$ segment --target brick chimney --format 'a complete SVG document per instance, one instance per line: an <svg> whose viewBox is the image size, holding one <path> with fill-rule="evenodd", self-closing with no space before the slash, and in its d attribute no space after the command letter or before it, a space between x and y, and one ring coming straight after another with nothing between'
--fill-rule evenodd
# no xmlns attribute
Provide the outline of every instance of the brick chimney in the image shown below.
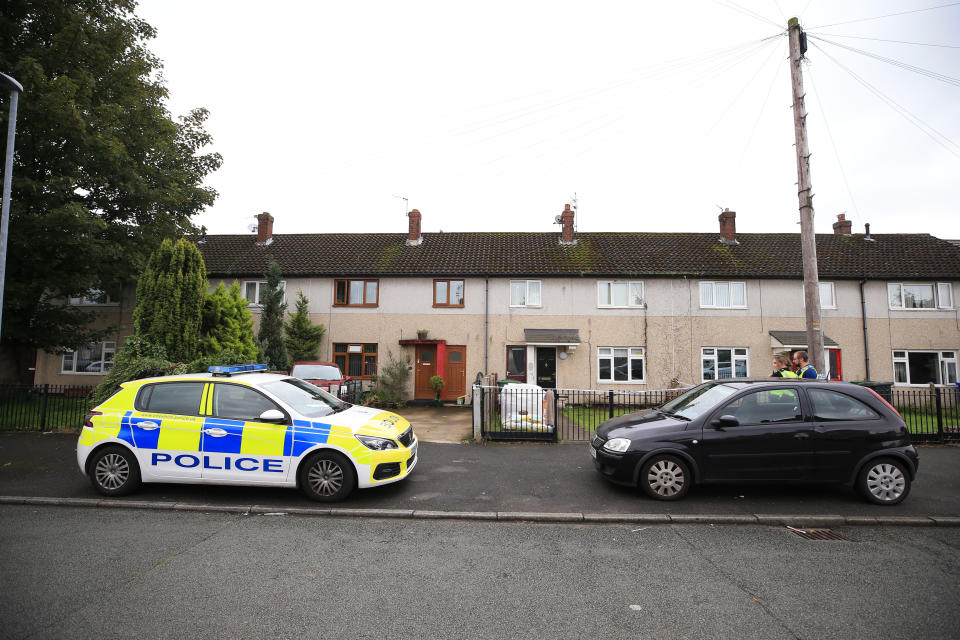
<svg viewBox="0 0 960 640"><path fill-rule="evenodd" d="M720 228L720 240L723 244L730 245L740 244L736 239L736 228L735 221L736 213L725 208L718 217Z"/></svg>
<svg viewBox="0 0 960 640"><path fill-rule="evenodd" d="M419 246L423 241L421 233L421 214L418 209L413 209L407 214L409 219L409 226L408 237L406 241L407 246Z"/></svg>
<svg viewBox="0 0 960 640"><path fill-rule="evenodd" d="M562 226L562 230L560 244L565 245L572 245L576 244L576 240L574 237L574 225L575 213L571 208L571 204L565 204L565 209L559 217L560 222Z"/></svg>
<svg viewBox="0 0 960 640"><path fill-rule="evenodd" d="M845 214L837 214L837 221L833 225L834 235L852 235L852 222L845 219Z"/></svg>
<svg viewBox="0 0 960 640"><path fill-rule="evenodd" d="M264 212L256 216L258 221L257 238L257 244L268 244L272 241L274 217L267 212Z"/></svg>

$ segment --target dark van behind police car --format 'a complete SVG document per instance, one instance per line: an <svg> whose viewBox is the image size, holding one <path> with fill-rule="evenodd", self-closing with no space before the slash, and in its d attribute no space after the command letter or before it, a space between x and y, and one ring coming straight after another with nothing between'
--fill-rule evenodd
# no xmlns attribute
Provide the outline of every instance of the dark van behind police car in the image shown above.
<svg viewBox="0 0 960 640"><path fill-rule="evenodd" d="M613 482L641 487L648 496L661 500L680 500L695 483L732 483L851 483L868 501L882 505L896 505L905 499L918 470L918 454L910 442L908 428L897 410L871 389L848 383L798 379L766 379L759 380L729 379L707 382L690 390L659 408L623 415L602 423L591 440L590 451L597 471Z"/></svg>

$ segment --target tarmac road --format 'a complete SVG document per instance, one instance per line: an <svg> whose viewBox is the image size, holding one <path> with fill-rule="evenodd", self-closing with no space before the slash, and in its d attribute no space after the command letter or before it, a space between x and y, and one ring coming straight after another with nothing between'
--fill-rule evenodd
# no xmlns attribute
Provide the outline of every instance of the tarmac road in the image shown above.
<svg viewBox="0 0 960 640"><path fill-rule="evenodd" d="M917 517L960 527L960 446L920 446L920 470L909 497L897 507L883 507L867 503L849 487L827 486L771 486L759 485L694 487L684 500L672 504L650 500L636 490L609 484L594 469L585 445L517 444L441 444L421 441L419 463L409 478L396 484L360 491L336 506L347 509L387 509L408 512L468 512L484 514L569 514L628 515L723 522L724 516L840 516L855 524L918 524ZM74 434L0 433L0 501L9 502L12 497L102 500L76 467ZM129 497L108 499L113 503L157 503L199 505L259 505L265 509L310 508L321 506L291 489L156 484L146 485Z"/></svg>

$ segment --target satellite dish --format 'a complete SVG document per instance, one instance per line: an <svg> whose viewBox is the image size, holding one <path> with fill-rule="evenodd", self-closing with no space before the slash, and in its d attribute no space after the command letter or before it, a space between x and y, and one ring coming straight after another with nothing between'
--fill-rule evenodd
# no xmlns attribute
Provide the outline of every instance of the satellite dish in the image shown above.
<svg viewBox="0 0 960 640"><path fill-rule="evenodd" d="M555 215L555 224L562 224L562 217L561 215L557 215L556 217Z"/></svg>
<svg viewBox="0 0 960 640"><path fill-rule="evenodd" d="M254 232L258 231L259 227L260 226L256 223L252 223L248 225L248 229L250 232Z"/></svg>

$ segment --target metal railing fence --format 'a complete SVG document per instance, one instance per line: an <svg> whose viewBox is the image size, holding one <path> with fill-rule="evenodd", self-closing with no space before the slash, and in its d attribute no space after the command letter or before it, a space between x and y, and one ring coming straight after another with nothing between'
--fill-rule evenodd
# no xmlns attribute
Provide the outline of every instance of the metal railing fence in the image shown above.
<svg viewBox="0 0 960 640"><path fill-rule="evenodd" d="M0 385L0 430L35 430L39 431L60 430L78 430L82 427L83 419L90 405L88 398L94 388L93 386L61 385L46 385L33 386L27 385Z"/></svg>
<svg viewBox="0 0 960 640"><path fill-rule="evenodd" d="M932 387L922 389L916 388L912 389L892 388L890 402L900 413L907 425L914 443L939 443L960 442L960 390L956 387Z"/></svg>
<svg viewBox="0 0 960 640"><path fill-rule="evenodd" d="M661 405L684 392L687 388L637 391L561 389L544 389L533 387L506 388L476 385L474 389L479 391L482 437L493 440L534 440L555 442L562 441L589 441L592 433L603 421L623 414Z"/></svg>

